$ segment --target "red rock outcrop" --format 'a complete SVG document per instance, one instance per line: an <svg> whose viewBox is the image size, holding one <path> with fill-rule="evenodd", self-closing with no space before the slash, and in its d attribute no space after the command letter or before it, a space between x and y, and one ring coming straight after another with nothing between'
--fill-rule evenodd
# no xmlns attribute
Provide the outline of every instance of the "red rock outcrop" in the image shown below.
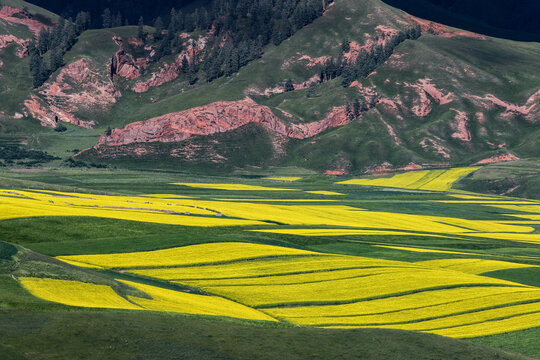
<svg viewBox="0 0 540 360"><path fill-rule="evenodd" d="M45 84L39 92L47 97L48 102L52 103L61 104L68 109L75 111L81 108L90 109L106 107L117 102L115 98L121 96L110 79L94 70L99 68L99 64L88 58L83 58L68 65L61 70L54 82Z"/></svg>
<svg viewBox="0 0 540 360"><path fill-rule="evenodd" d="M13 35L0 35L0 51L5 48L13 44L17 44L18 48L16 52L16 57L23 58L29 55L28 50L28 46L31 40L25 39L20 39Z"/></svg>
<svg viewBox="0 0 540 360"><path fill-rule="evenodd" d="M151 77L144 81L139 81L133 86L132 90L138 93L142 93L147 91L152 87L160 86L179 77L182 72L182 61L185 56L191 63L195 56L201 52L205 47L207 43L207 37L201 37L197 40L189 39L187 42L187 48L181 52L173 63L169 64L164 64L157 73L153 73Z"/></svg>
<svg viewBox="0 0 540 360"><path fill-rule="evenodd" d="M475 165L481 165L495 163L496 163L519 160L520 158L511 153L507 153L507 154L498 155L478 161Z"/></svg>
<svg viewBox="0 0 540 360"><path fill-rule="evenodd" d="M46 27L50 27L56 24L55 22L47 18L42 18L47 21L47 23L37 20L33 15L28 12L24 10L9 6L3 6L0 10L0 18L10 23L15 24L21 24L25 26L37 36L42 28Z"/></svg>
<svg viewBox="0 0 540 360"><path fill-rule="evenodd" d="M41 99L32 94L30 99L24 101L24 105L32 117L38 119L43 126L54 127L61 121L67 122L82 127L91 129L95 124L93 121L83 121L76 118L76 117L62 109L54 105L45 104Z"/></svg>
<svg viewBox="0 0 540 360"><path fill-rule="evenodd" d="M296 124L286 125L266 106L259 105L249 98L238 101L221 101L179 112L168 114L145 121L131 123L120 129L113 129L110 136L102 135L97 146L102 145L116 146L144 142L178 142L186 139L193 135L206 135L233 130L249 123L258 123L278 134L293 138L301 139L311 137L330 128L343 125L348 122L344 108L336 107L321 121L305 124Z"/></svg>
<svg viewBox="0 0 540 360"><path fill-rule="evenodd" d="M522 115L528 120L533 123L540 122L540 90L538 90L527 99L524 105L520 105L512 104L502 100L491 94L488 94L484 97L468 94L464 95L464 97L472 101L475 105L480 106L487 110L491 109L495 106L505 109L505 111L501 116L504 118L508 118L517 115Z"/></svg>
<svg viewBox="0 0 540 360"><path fill-rule="evenodd" d="M425 117L431 112L432 108L432 101L426 96L428 95L434 100L438 103L442 105L452 102L455 98L454 94L451 92L445 95L432 84L432 79L425 79L419 79L417 83L415 84L404 83L405 87L415 88L419 96L419 97L414 100L414 104L411 110L416 116L421 117Z"/></svg>
<svg viewBox="0 0 540 360"><path fill-rule="evenodd" d="M440 138L436 136L433 135L429 138L424 138L420 143L420 144L423 149L430 150L437 155L439 155L446 159L450 159L450 150L446 147L442 145L443 140Z"/></svg>
<svg viewBox="0 0 540 360"><path fill-rule="evenodd" d="M451 109L456 112L455 119L457 122L453 126L456 131L452 134L452 138L458 139L465 142L471 142L471 135L469 129L468 130L469 124L469 118L465 112L454 109Z"/></svg>
<svg viewBox="0 0 540 360"><path fill-rule="evenodd" d="M436 35L447 38L458 37L465 37L472 38L480 40L486 40L486 37L479 34L467 31L453 31L448 27L444 25L415 17L403 12L404 16L415 24L419 25L424 33L428 33Z"/></svg>
<svg viewBox="0 0 540 360"><path fill-rule="evenodd" d="M135 60L132 55L121 49L115 53L111 61L111 76L117 75L129 79L133 79L137 78L141 76L141 74Z"/></svg>
<svg viewBox="0 0 540 360"><path fill-rule="evenodd" d="M121 96L110 79L104 74L100 74L97 70L100 66L90 59L83 58L62 68L55 80L45 84L39 89L39 93L44 96L43 100L34 95L23 103L33 117L41 121L44 126L56 126L56 119L74 124L81 127L90 128L95 125L94 121L83 121L78 119L75 114L82 110L91 110L92 112L106 109L117 101L117 97Z"/></svg>
<svg viewBox="0 0 540 360"><path fill-rule="evenodd" d="M387 162L383 162L382 164L369 166L364 169L364 173L368 173L377 176L381 176L388 175L388 173L396 172L401 171L414 171L423 169L423 166L417 164L412 162L407 165L403 167L395 168L391 163Z"/></svg>

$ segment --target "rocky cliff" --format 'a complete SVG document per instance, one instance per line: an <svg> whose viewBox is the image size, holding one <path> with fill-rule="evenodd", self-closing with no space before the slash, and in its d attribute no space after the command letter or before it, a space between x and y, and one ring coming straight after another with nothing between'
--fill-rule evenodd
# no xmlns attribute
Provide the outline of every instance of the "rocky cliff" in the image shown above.
<svg viewBox="0 0 540 360"><path fill-rule="evenodd" d="M168 114L145 121L131 123L120 129L113 129L110 135L105 134L101 136L97 145L119 146L134 143L157 142L180 142L194 135L208 135L233 130L250 123L257 123L278 134L297 139L303 139L311 137L328 129L343 125L348 122L344 109L338 106L322 120L306 124L286 124L277 117L269 107L259 105L249 98L238 101L221 101L179 112Z"/></svg>

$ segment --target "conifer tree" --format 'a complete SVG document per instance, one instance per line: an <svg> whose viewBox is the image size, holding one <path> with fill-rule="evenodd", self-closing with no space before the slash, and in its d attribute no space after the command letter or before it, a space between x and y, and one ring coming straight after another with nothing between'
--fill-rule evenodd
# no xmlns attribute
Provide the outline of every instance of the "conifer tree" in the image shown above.
<svg viewBox="0 0 540 360"><path fill-rule="evenodd" d="M112 17L111 12L109 8L106 8L101 16L102 16L102 22L103 28L110 28L112 25Z"/></svg>
<svg viewBox="0 0 540 360"><path fill-rule="evenodd" d="M163 27L164 26L161 17L157 17L157 18L154 24L155 31L154 34L154 40L157 41L161 40L162 37Z"/></svg>
<svg viewBox="0 0 540 360"><path fill-rule="evenodd" d="M143 40L145 35L144 34L144 21L142 16L141 16L138 21L138 35L137 35L140 40Z"/></svg>
<svg viewBox="0 0 540 360"><path fill-rule="evenodd" d="M43 27L40 31L38 37L38 42L37 47L41 55L45 54L49 49L50 43L50 34L47 28Z"/></svg>
<svg viewBox="0 0 540 360"><path fill-rule="evenodd" d="M285 91L287 92L294 91L294 85L291 79L289 77L285 83Z"/></svg>

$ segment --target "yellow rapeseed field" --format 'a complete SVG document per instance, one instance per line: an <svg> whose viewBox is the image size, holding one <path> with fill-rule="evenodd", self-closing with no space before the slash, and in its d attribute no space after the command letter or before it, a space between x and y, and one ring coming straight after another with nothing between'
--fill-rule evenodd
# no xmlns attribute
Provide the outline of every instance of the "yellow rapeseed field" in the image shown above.
<svg viewBox="0 0 540 360"><path fill-rule="evenodd" d="M418 248L408 247L392 246L378 245L374 245L372 246L391 249L407 251L425 253L438 253L457 254L474 255L474 253L461 252L451 251L438 250L430 249Z"/></svg>
<svg viewBox="0 0 540 360"><path fill-rule="evenodd" d="M319 253L309 251L259 244L236 242L228 242L226 243L209 243L152 251L113 254L58 256L57 259L71 261L108 268L123 268L180 266L210 263L216 263L266 257L290 255L315 255Z"/></svg>
<svg viewBox="0 0 540 360"><path fill-rule="evenodd" d="M338 184L356 185L379 186L412 189L438 191L449 191L453 183L462 177L467 175L479 169L479 167L466 167L464 168L455 168L447 170L429 170L410 172L395 175L389 178L365 179L354 179L336 183Z"/></svg>
<svg viewBox="0 0 540 360"><path fill-rule="evenodd" d="M76 281L40 278L23 277L19 279L22 285L31 293L38 298L71 306L102 308L129 309L141 310L142 308L131 303L116 293L111 287L104 285L98 285Z"/></svg>
<svg viewBox="0 0 540 360"><path fill-rule="evenodd" d="M392 296L382 298L335 305L321 305L286 307L277 307L266 309L270 314L280 318L341 317L364 315L387 314L404 311L451 304L456 302L477 301L480 308L490 304L485 299L490 299L494 296L506 297L511 304L515 299L531 296L534 300L540 294L538 289L521 286L474 286L470 287L460 287L454 288L422 291L411 294Z"/></svg>
<svg viewBox="0 0 540 360"><path fill-rule="evenodd" d="M193 294L171 290L124 280L118 280L126 284L144 292L152 298L151 300L133 296L128 298L146 310L173 312L192 314L223 316L254 320L276 321L275 319L262 312L234 302L217 296L209 296Z"/></svg>
<svg viewBox="0 0 540 360"><path fill-rule="evenodd" d="M538 313L540 316L540 303L537 302L518 305L508 306L486 310L468 312L463 314L445 317L442 317L430 320L414 322L402 324L377 324L377 327L384 328L418 331L425 331L441 329L465 325L481 323L492 320L501 319L513 316L534 313ZM539 321L536 326L540 325Z"/></svg>
<svg viewBox="0 0 540 360"><path fill-rule="evenodd" d="M487 233L477 232L479 233L470 233L462 234L469 236L495 239L508 240L520 242L537 244L540 243L540 234L538 233L533 234L513 233L508 232L508 233L491 232Z"/></svg>
<svg viewBox="0 0 540 360"><path fill-rule="evenodd" d="M18 196L8 195L9 190L3 190L6 195L0 197L0 219L43 216L85 216L189 226L222 226L275 225L275 223L303 226L323 226L347 227L352 229L269 229L263 231L310 236L368 235L423 235L422 231L433 235L452 234L475 237L485 237L524 242L538 242L540 235L532 233L535 229L525 221L500 221L470 220L451 217L371 211L350 206L329 204L312 204L260 203L271 199L208 200L188 198L170 198L135 196L114 196L48 191L17 191Z"/></svg>
<svg viewBox="0 0 540 360"><path fill-rule="evenodd" d="M292 189L271 187L261 186L242 184L226 184L204 183L170 183L173 185L178 185L190 187L209 189L223 190L236 191L298 191L298 189Z"/></svg>
<svg viewBox="0 0 540 360"><path fill-rule="evenodd" d="M538 267L539 266L495 260L475 259L444 259L442 260L433 260L418 262L416 263L430 267L435 267L449 269L471 274L480 274L500 270L534 267Z"/></svg>
<svg viewBox="0 0 540 360"><path fill-rule="evenodd" d="M109 196L65 193L49 194L37 192L22 191L28 198L0 197L0 219L8 219L30 217L53 216L85 216L148 222L166 224L192 226L232 226L255 225L263 223L251 220L229 219L215 216L217 212L208 210L198 205L173 203L167 199L151 199L140 197ZM208 215L206 216L192 216L197 215Z"/></svg>
<svg viewBox="0 0 540 360"><path fill-rule="evenodd" d="M356 301L373 297L383 297L416 291L447 287L488 285L497 286L503 285L510 286L518 285L508 281L472 275L441 269L407 269L407 270L350 278L308 283L281 285L256 285L206 286L202 280L199 287L213 293L229 298L234 299L251 306L275 306L279 304L305 304L317 302Z"/></svg>
<svg viewBox="0 0 540 360"><path fill-rule="evenodd" d="M431 234L426 234L407 232L380 230L352 229L266 229L262 230L251 230L249 231L260 232L306 236L341 236L364 235L378 235L380 236L385 235L422 236L441 237L441 235Z"/></svg>
<svg viewBox="0 0 540 360"><path fill-rule="evenodd" d="M269 275L262 277L236 278L230 279L216 279L184 280L178 281L184 284L196 287L205 287L203 288L222 286L257 286L306 284L345 279L350 279L385 274L401 274L405 268L379 267L371 268L345 269L322 270L313 272L309 272L297 274L287 274ZM410 266L405 269L411 269Z"/></svg>
<svg viewBox="0 0 540 360"><path fill-rule="evenodd" d="M469 325L458 326L429 331L429 332L444 336L456 338L469 338L492 335L539 327L540 327L540 312L534 312L534 313L509 317L504 319L499 319L491 321L485 321Z"/></svg>
<svg viewBox="0 0 540 360"><path fill-rule="evenodd" d="M354 256L330 255L324 255L320 255L299 257L293 259L287 258L260 259L257 261L244 261L225 264L192 266L156 269L130 270L130 272L140 275L168 280L187 280L247 278L274 275L294 274L330 270L359 268L382 267L408 267L415 268L419 266L403 262L358 257Z"/></svg>
<svg viewBox="0 0 540 360"><path fill-rule="evenodd" d="M395 324L409 322L419 322L424 320L442 317L447 317L449 322L452 317L459 316L456 320L459 323L467 320L466 316L458 315L464 313L473 313L479 310L494 307L501 307L498 313L511 311L505 308L521 302L536 301L528 307L520 308L516 308L518 312L532 308L540 311L540 291L531 291L514 292L481 297L476 297L468 299L455 301L437 305L381 313L340 316L321 316L314 308L310 315L301 317L289 316L288 317L280 316L290 321L302 325L323 326L343 324L350 325L352 324L364 326L371 325L382 325ZM274 309L268 309L268 312L272 314ZM417 304L411 303L411 307ZM370 304L365 304L367 308ZM279 310L275 312L279 315ZM474 322L474 316L472 318Z"/></svg>
<svg viewBox="0 0 540 360"><path fill-rule="evenodd" d="M345 194L337 192L330 191L326 191L322 190L323 191L306 191L306 193L314 194L319 195L336 196L344 196Z"/></svg>

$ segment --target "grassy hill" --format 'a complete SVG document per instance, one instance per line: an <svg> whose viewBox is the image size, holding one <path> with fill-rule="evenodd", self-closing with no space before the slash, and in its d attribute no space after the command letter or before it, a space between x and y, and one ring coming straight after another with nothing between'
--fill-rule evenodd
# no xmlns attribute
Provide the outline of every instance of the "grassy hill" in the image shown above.
<svg viewBox="0 0 540 360"><path fill-rule="evenodd" d="M134 58L148 56L145 51L125 43L138 32L135 26L85 31L64 57L65 67L55 72L43 88L31 91L31 79L27 72L28 58L17 59L13 45L0 52L0 57L5 65L2 73L6 103L0 116L0 125L6 138L15 139L29 147L47 152L62 159L52 162L49 166L64 166L71 156L96 144L100 135L111 129L120 129L130 123L210 104L217 101L237 101L249 96L259 105L267 106L283 124L309 124L322 119L338 107L358 101L370 104L355 121L303 140L285 138L254 125L208 136L196 136L181 143L135 143L83 153L77 159L89 163L132 168L171 169L186 171L221 172L252 166L293 166L317 171L336 170L358 175L382 167L396 170L413 164L427 168L457 165L470 165L487 158L504 155L525 159L538 156L537 101L540 48L537 43L523 43L489 37L482 39L476 35L420 21L377 0L364 1L338 0L320 17L277 46L266 46L260 59L254 60L236 74L206 83L202 72L200 81L191 86L182 72L174 79L141 93L132 91L136 83L151 79L177 59L172 54L142 70L142 77L133 79L111 76L110 64L117 51L124 47ZM405 31L419 23L424 27L422 36L416 40L406 40L393 49L392 56L367 77L359 79L356 86L342 87L342 76L320 83L316 81L307 89L302 84L316 78L326 58L338 58L342 55L341 44L345 39L358 46L388 38L387 31ZM95 122L92 130L65 123L67 131L58 133L51 128L41 127L22 104L32 96L37 96L45 109L54 112L55 106L80 120ZM83 60L92 76L93 86L62 78L69 67ZM80 96L87 99L78 101L47 95L51 87L66 85L68 99ZM204 148L186 160L173 156L175 149ZM296 85L296 91L282 92L283 85L289 77ZM24 36L29 37L28 29L11 27L4 29L9 33L26 32ZM190 38L197 39L206 34L194 32ZM97 99L95 106L87 106L89 99ZM245 138L254 139L249 144L238 140ZM40 12L37 8L29 7L31 12Z"/></svg>

